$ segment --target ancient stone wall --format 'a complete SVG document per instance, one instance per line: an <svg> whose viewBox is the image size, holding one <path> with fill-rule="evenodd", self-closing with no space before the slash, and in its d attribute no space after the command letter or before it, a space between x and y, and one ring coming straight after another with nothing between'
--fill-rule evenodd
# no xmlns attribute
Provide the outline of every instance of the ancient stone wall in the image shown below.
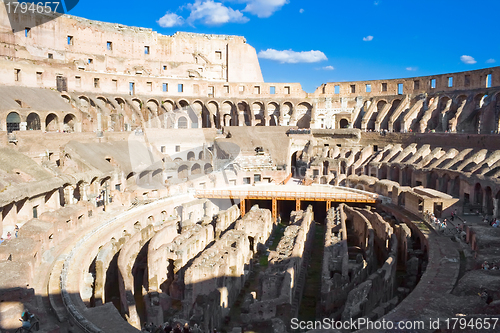
<svg viewBox="0 0 500 333"><path fill-rule="evenodd" d="M212 246L208 248L185 269L184 276L185 289L183 303L184 317L195 316L197 321L207 330L212 329L211 325L215 326L221 323L224 316L228 314L229 309L233 304L248 277L251 266L251 260L259 247L263 246L272 232L274 225L270 211L266 209L260 209L255 205L245 216L238 220L234 228L225 232ZM219 217L227 218L236 211L233 206L229 211L219 213Z"/></svg>
<svg viewBox="0 0 500 333"><path fill-rule="evenodd" d="M322 268L321 293L321 314L332 318L336 317L336 314L343 305L347 297L348 290L344 291L344 287L349 281L349 257L347 239L347 231L345 222L346 218L344 211L344 205L341 205L337 208L332 208L327 212L325 235L325 243Z"/></svg>
<svg viewBox="0 0 500 333"><path fill-rule="evenodd" d="M217 216L215 224L215 231L216 239L219 239L222 233L232 224L240 217L240 210L238 206L239 205L233 205L233 206L225 211L219 213Z"/></svg>
<svg viewBox="0 0 500 333"><path fill-rule="evenodd" d="M395 234L390 237L390 246L389 255L382 267L368 277L368 279L357 286L349 292L342 315L342 320L348 320L366 316L370 318L378 318L384 315L397 305L399 299L394 298L395 288L395 281L397 265L397 238Z"/></svg>
<svg viewBox="0 0 500 333"><path fill-rule="evenodd" d="M258 299L249 305L249 312L246 317L248 321L252 321L256 322L270 320L274 318L281 318L286 324L296 313L297 309L292 306L295 300L296 294L300 294L302 287L300 277L304 269L303 264L306 252L311 244L314 230L314 216L311 205L304 211L298 211L292 212L290 225L285 229L284 234L275 251L271 251L268 258L269 262L269 266L260 278L260 289L258 295Z"/></svg>

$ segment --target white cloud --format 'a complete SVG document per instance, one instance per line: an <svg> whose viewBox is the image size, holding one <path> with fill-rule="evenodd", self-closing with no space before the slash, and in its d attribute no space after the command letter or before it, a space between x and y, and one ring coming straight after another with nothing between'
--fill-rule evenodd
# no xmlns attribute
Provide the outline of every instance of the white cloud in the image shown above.
<svg viewBox="0 0 500 333"><path fill-rule="evenodd" d="M406 70L409 71L416 71L417 69L417 67L407 67Z"/></svg>
<svg viewBox="0 0 500 333"><path fill-rule="evenodd" d="M327 66L321 68L324 70L332 70L336 69L332 66L331 65Z"/></svg>
<svg viewBox="0 0 500 333"><path fill-rule="evenodd" d="M495 59L491 58L487 60L486 63L491 64L496 62Z"/></svg>
<svg viewBox="0 0 500 333"><path fill-rule="evenodd" d="M299 11L301 14L304 13L304 9L301 8Z"/></svg>
<svg viewBox="0 0 500 333"><path fill-rule="evenodd" d="M281 7L289 2L289 0L244 0L248 4L243 11L248 12L260 18L266 18L271 16L275 12L281 9Z"/></svg>
<svg viewBox="0 0 500 333"><path fill-rule="evenodd" d="M474 64L478 62L471 56L467 55L466 55L462 55L460 58L461 61L466 64Z"/></svg>
<svg viewBox="0 0 500 333"><path fill-rule="evenodd" d="M377 6L379 5L380 1L374 1L374 5Z"/></svg>
<svg viewBox="0 0 500 333"><path fill-rule="evenodd" d="M187 7L191 12L187 20L191 24L197 21L201 21L203 24L210 25L219 25L231 22L240 23L245 23L250 20L242 14L239 10L235 10L220 3L215 2L212 0L206 0L202 2L201 0L196 0L194 4L188 4Z"/></svg>
<svg viewBox="0 0 500 333"><path fill-rule="evenodd" d="M372 41L374 37L370 35L368 36L363 38L363 41Z"/></svg>
<svg viewBox="0 0 500 333"><path fill-rule="evenodd" d="M291 50L285 50L281 51L272 49L266 49L268 50L263 50L258 53L259 58L272 60L281 62L282 63L311 63L323 61L328 59L324 53L320 51L314 51L316 50L298 52Z"/></svg>
<svg viewBox="0 0 500 333"><path fill-rule="evenodd" d="M167 12L164 16L160 18L157 22L160 26L164 28L168 28L181 25L184 23L184 19L180 16L174 13Z"/></svg>

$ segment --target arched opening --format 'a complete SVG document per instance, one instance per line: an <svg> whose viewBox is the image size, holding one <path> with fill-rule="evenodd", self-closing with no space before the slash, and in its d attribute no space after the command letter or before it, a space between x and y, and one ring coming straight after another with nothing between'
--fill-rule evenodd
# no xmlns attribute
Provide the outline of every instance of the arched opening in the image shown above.
<svg viewBox="0 0 500 333"><path fill-rule="evenodd" d="M268 104L269 126L278 126L279 124L279 106L278 104L273 102Z"/></svg>
<svg viewBox="0 0 500 333"><path fill-rule="evenodd" d="M493 215L494 206L493 201L492 190L489 186L485 188L485 204L486 214L491 216L492 215Z"/></svg>
<svg viewBox="0 0 500 333"><path fill-rule="evenodd" d="M483 195L482 186L478 183L477 182L474 188L474 204L481 205L482 205L483 201Z"/></svg>
<svg viewBox="0 0 500 333"><path fill-rule="evenodd" d="M188 176L188 167L185 165L183 165L178 168L178 178L181 179L186 179Z"/></svg>
<svg viewBox="0 0 500 333"><path fill-rule="evenodd" d="M187 129L188 127L188 122L186 117L183 116L178 118L177 127L179 129Z"/></svg>
<svg viewBox="0 0 500 333"><path fill-rule="evenodd" d="M346 161L341 161L339 165L339 173L342 174L346 174L347 172L347 165Z"/></svg>
<svg viewBox="0 0 500 333"><path fill-rule="evenodd" d="M190 151L189 151L187 155L187 160L189 161L193 161L195 160L195 156L194 152Z"/></svg>
<svg viewBox="0 0 500 333"><path fill-rule="evenodd" d="M403 175L402 180L402 186L410 186L413 184L411 183L412 177L412 169L408 167L404 167L402 175Z"/></svg>
<svg viewBox="0 0 500 333"><path fill-rule="evenodd" d="M213 127L212 124L213 126L211 119L211 115L209 111L206 107L202 107L201 115L202 119L202 127L205 128L209 128Z"/></svg>
<svg viewBox="0 0 500 333"><path fill-rule="evenodd" d="M247 126L251 126L252 124L252 116L249 112L248 104L245 102L239 102L237 105L238 112L239 114L243 113L244 117L244 124Z"/></svg>
<svg viewBox="0 0 500 333"><path fill-rule="evenodd" d="M72 114L69 114L65 116L64 121L64 131L67 132L74 132L75 128L76 121L76 117Z"/></svg>
<svg viewBox="0 0 500 333"><path fill-rule="evenodd" d="M324 176L328 175L329 167L329 163L328 161L324 161L323 164L323 175L326 175Z"/></svg>
<svg viewBox="0 0 500 333"><path fill-rule="evenodd" d="M221 125L219 117L218 118L219 112L219 108L217 103L212 101L207 104L206 107L208 110L209 116L210 116L212 120L211 127L221 128Z"/></svg>
<svg viewBox="0 0 500 333"><path fill-rule="evenodd" d="M12 112L8 114L6 121L7 132L10 133L11 133L14 131L19 131L20 129L20 118L19 114L15 112Z"/></svg>
<svg viewBox="0 0 500 333"><path fill-rule="evenodd" d="M197 163L193 165L191 169L191 174L193 175L197 174L201 174L201 166Z"/></svg>
<svg viewBox="0 0 500 333"><path fill-rule="evenodd" d="M204 169L204 173L207 174L212 172L213 170L212 165L208 163L206 165L205 163Z"/></svg>
<svg viewBox="0 0 500 333"><path fill-rule="evenodd" d="M448 174L445 174L440 180L440 191L444 193L448 193L448 185L450 181L451 178L450 177Z"/></svg>
<svg viewBox="0 0 500 333"><path fill-rule="evenodd" d="M27 118L27 130L41 130L41 124L39 115L35 113L30 113Z"/></svg>
<svg viewBox="0 0 500 333"><path fill-rule="evenodd" d="M297 107L297 114L298 118L297 123L298 128L310 128L311 116L312 106L307 103L300 103Z"/></svg>
<svg viewBox="0 0 500 333"><path fill-rule="evenodd" d="M339 123L339 127L342 128L349 128L349 121L346 119L341 119Z"/></svg>
<svg viewBox="0 0 500 333"><path fill-rule="evenodd" d="M201 152L200 150L199 157L198 159L200 160L203 160L205 155L204 156L204 151L202 150Z"/></svg>
<svg viewBox="0 0 500 333"><path fill-rule="evenodd" d="M304 178L306 173L307 167L307 163L306 163L301 159L302 155L302 151L297 151L292 154L291 159L291 172L293 177L296 178Z"/></svg>
<svg viewBox="0 0 500 333"><path fill-rule="evenodd" d="M45 127L47 132L56 131L58 131L58 116L52 113L48 115L47 115L45 123L46 126Z"/></svg>
<svg viewBox="0 0 500 333"><path fill-rule="evenodd" d="M434 172L431 172L429 176L427 184L427 188L436 189L438 179L439 179L438 175Z"/></svg>

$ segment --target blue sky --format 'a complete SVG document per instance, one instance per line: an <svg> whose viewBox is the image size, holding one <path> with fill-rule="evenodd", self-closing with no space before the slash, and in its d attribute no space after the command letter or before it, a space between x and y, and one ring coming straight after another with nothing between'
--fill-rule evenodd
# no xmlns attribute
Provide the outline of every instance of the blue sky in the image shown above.
<svg viewBox="0 0 500 333"><path fill-rule="evenodd" d="M500 62L500 44L498 14L500 10L500 1L496 0L385 0L316 1L296 0L213 0L113 1L81 0L70 14L96 20L150 28L163 34L170 35L178 31L220 34L242 35L257 50L265 82L300 82L306 92L312 92L323 83L329 82L397 78L455 72L497 66Z"/></svg>

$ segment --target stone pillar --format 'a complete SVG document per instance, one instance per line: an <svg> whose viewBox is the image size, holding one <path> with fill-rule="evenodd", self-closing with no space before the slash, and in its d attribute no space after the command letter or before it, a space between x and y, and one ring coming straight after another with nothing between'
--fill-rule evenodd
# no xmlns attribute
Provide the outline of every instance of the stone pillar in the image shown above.
<svg viewBox="0 0 500 333"><path fill-rule="evenodd" d="M499 199L493 198L493 216L496 217L500 217L499 210Z"/></svg>
<svg viewBox="0 0 500 333"><path fill-rule="evenodd" d="M310 128L316 128L316 115L317 103L312 103L311 114Z"/></svg>
<svg viewBox="0 0 500 333"><path fill-rule="evenodd" d="M97 113L97 131L102 131L102 115L101 113Z"/></svg>
<svg viewBox="0 0 500 333"><path fill-rule="evenodd" d="M73 195L74 187L70 185L71 186L66 186L64 189L64 194L65 204L69 205L74 203L74 199Z"/></svg>
<svg viewBox="0 0 500 333"><path fill-rule="evenodd" d="M263 106L264 110L263 108L264 125L266 126L269 126L270 122L270 118L268 113L267 104L264 103Z"/></svg>
<svg viewBox="0 0 500 333"><path fill-rule="evenodd" d="M238 114L238 126L245 126L245 112L243 111L239 111L237 112Z"/></svg>

